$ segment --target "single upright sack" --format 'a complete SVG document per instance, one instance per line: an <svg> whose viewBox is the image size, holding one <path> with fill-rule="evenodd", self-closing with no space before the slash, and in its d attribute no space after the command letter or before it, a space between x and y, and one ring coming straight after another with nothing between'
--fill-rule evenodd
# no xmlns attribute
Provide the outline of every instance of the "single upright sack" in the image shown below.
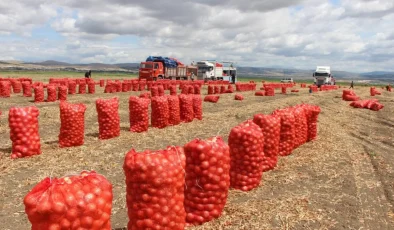
<svg viewBox="0 0 394 230"><path fill-rule="evenodd" d="M273 114L281 117L281 129L280 136L279 151L278 155L282 156L286 156L291 154L294 148L295 140L295 117L294 119L293 109L287 108L286 109L276 110Z"/></svg>
<svg viewBox="0 0 394 230"><path fill-rule="evenodd" d="M38 85L34 87L34 102L44 102L44 89L42 85Z"/></svg>
<svg viewBox="0 0 394 230"><path fill-rule="evenodd" d="M86 82L81 82L79 83L78 94L85 94L86 92Z"/></svg>
<svg viewBox="0 0 394 230"><path fill-rule="evenodd" d="M28 81L24 81L22 82L23 96L26 97L32 97L32 86L30 82Z"/></svg>
<svg viewBox="0 0 394 230"><path fill-rule="evenodd" d="M131 96L129 99L129 111L130 131L132 132L136 132L138 133L147 131L149 126L149 115L148 113L149 109L150 99L140 98L135 96Z"/></svg>
<svg viewBox="0 0 394 230"><path fill-rule="evenodd" d="M170 95L174 96L177 95L176 85L171 85L169 86L170 94Z"/></svg>
<svg viewBox="0 0 394 230"><path fill-rule="evenodd" d="M213 85L209 85L208 88L208 95L216 94L215 93L214 86Z"/></svg>
<svg viewBox="0 0 394 230"><path fill-rule="evenodd" d="M47 102L52 102L56 101L57 97L57 93L56 86L54 85L48 85L47 88Z"/></svg>
<svg viewBox="0 0 394 230"><path fill-rule="evenodd" d="M230 185L230 161L229 146L225 143L221 137L213 137L206 140L196 139L190 142L184 146L184 149L186 157L186 174L185 183L186 181L184 204L186 212L186 222L191 225L200 225L204 223L220 217L227 200L228 193Z"/></svg>
<svg viewBox="0 0 394 230"><path fill-rule="evenodd" d="M139 230L150 229L185 230L185 224L184 193L185 183L185 174L184 170L185 164L185 157L181 147L168 147L167 149L155 151L146 150L142 153L138 153L133 149L126 154L123 167L126 179L126 200L129 220L127 228Z"/></svg>
<svg viewBox="0 0 394 230"><path fill-rule="evenodd" d="M260 127L251 120L247 120L231 129L228 141L230 149L231 162L230 173L230 184L232 188L244 191L249 191L259 186L262 177L264 165L264 136Z"/></svg>
<svg viewBox="0 0 394 230"><path fill-rule="evenodd" d="M22 89L22 86L20 81L18 80L14 80L10 83L12 84L13 93L21 93Z"/></svg>
<svg viewBox="0 0 394 230"><path fill-rule="evenodd" d="M32 106L28 107L11 107L9 111L9 118L10 138L12 142L12 151L11 158L15 159L16 158L26 157L41 154L41 148L39 132L39 125L38 121L39 111L37 107Z"/></svg>
<svg viewBox="0 0 394 230"><path fill-rule="evenodd" d="M60 86L58 92L58 99L62 101L67 100L67 86Z"/></svg>
<svg viewBox="0 0 394 230"><path fill-rule="evenodd" d="M159 96L159 91L157 86L152 86L151 89L151 93L152 97L154 97Z"/></svg>
<svg viewBox="0 0 394 230"><path fill-rule="evenodd" d="M77 85L75 81L69 81L68 86L68 94L76 94L76 89Z"/></svg>
<svg viewBox="0 0 394 230"><path fill-rule="evenodd" d="M202 120L203 118L202 102L202 98L201 95L197 94L199 95L190 95L193 99L193 108L194 118L199 119L197 120Z"/></svg>
<svg viewBox="0 0 394 230"><path fill-rule="evenodd" d="M159 85L158 88L159 97L160 96L164 96L164 89L163 85Z"/></svg>
<svg viewBox="0 0 394 230"><path fill-rule="evenodd" d="M113 196L111 183L103 176L93 171L84 171L77 175L68 176L61 178L46 178L36 185L25 197L23 202L25 206L25 211L32 226L31 230L74 229L111 230L110 218L111 214Z"/></svg>
<svg viewBox="0 0 394 230"><path fill-rule="evenodd" d="M95 89L96 85L94 82L94 81L90 82L88 84L88 93L90 94L94 94L95 93Z"/></svg>
<svg viewBox="0 0 394 230"><path fill-rule="evenodd" d="M176 125L180 124L181 120L180 119L180 106L179 97L177 96L171 96L171 95L167 97L168 101L169 111L169 119L168 121L169 125Z"/></svg>
<svg viewBox="0 0 394 230"><path fill-rule="evenodd" d="M11 83L8 81L0 81L0 97L2 97L6 98L11 96Z"/></svg>
<svg viewBox="0 0 394 230"><path fill-rule="evenodd" d="M166 96L160 96L156 97L153 97L151 103L151 109L152 107L151 114L151 123L152 127L161 128L159 129L164 128L168 126L169 124L169 112L168 101Z"/></svg>
<svg viewBox="0 0 394 230"><path fill-rule="evenodd" d="M255 114L253 120L253 122L257 124L262 130L264 138L264 164L263 171L268 171L276 168L279 151L280 136L281 128L281 120L280 116L275 115Z"/></svg>
<svg viewBox="0 0 394 230"><path fill-rule="evenodd" d="M98 114L99 132L99 139L109 139L120 136L120 119L118 109L119 111L119 99L115 97L116 98L106 99L97 99L96 102L96 109Z"/></svg>
<svg viewBox="0 0 394 230"><path fill-rule="evenodd" d="M87 107L83 104L72 104L65 101L60 101L60 116L61 124L59 138L59 145L62 149L62 147L66 147L79 146L84 144L84 115Z"/></svg>
<svg viewBox="0 0 394 230"><path fill-rule="evenodd" d="M181 121L187 123L193 121L194 117L193 100L193 95L181 94L179 95L180 105L180 109Z"/></svg>

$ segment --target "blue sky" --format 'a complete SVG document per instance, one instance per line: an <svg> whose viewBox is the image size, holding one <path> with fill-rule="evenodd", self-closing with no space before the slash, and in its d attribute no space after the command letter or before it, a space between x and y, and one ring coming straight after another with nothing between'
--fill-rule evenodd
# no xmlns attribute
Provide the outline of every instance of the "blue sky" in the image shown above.
<svg viewBox="0 0 394 230"><path fill-rule="evenodd" d="M394 19L394 2L379 0L374 1L360 0L281 0L274 1L250 0L247 5L243 1L233 0L171 0L151 1L135 0L126 2L121 0L109 0L82 1L72 0L64 1L54 0L50 2L43 0L30 1L22 0L16 2L0 3L0 41L4 44L0 48L1 60L39 61L52 60L80 63L100 62L105 63L138 62L145 60L148 55L173 56L186 63L203 59L232 60L243 66L279 66L306 69L312 69L317 65L330 65L335 70L346 70L356 72L379 70L394 71L394 28L391 23Z"/></svg>

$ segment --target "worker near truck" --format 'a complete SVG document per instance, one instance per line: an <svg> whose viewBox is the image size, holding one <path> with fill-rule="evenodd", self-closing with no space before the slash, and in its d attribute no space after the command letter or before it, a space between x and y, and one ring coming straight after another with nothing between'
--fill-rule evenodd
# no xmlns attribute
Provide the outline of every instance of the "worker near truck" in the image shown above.
<svg viewBox="0 0 394 230"><path fill-rule="evenodd" d="M89 70L89 71L85 73L85 78L91 78L91 70Z"/></svg>
<svg viewBox="0 0 394 230"><path fill-rule="evenodd" d="M353 80L350 85L349 89L352 88L350 89L354 89L354 85Z"/></svg>

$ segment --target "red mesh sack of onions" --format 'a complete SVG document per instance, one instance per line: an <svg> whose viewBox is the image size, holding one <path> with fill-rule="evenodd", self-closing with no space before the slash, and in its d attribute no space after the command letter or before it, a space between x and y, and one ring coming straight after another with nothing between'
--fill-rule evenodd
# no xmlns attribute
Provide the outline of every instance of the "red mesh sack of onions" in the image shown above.
<svg viewBox="0 0 394 230"><path fill-rule="evenodd" d="M186 176L185 199L184 203L187 216L185 221L190 225L199 225L212 220L220 216L227 201L228 192L230 184L230 161L229 146L225 143L221 137L213 137L206 140L196 139L190 142L184 146L184 149L186 157Z"/></svg>
<svg viewBox="0 0 394 230"><path fill-rule="evenodd" d="M227 89L226 91L226 87L227 86L223 85L220 87L220 94L222 94L226 93Z"/></svg>
<svg viewBox="0 0 394 230"><path fill-rule="evenodd" d="M104 87L105 85L105 80L104 79L100 79L99 83L100 81L100 87Z"/></svg>
<svg viewBox="0 0 394 230"><path fill-rule="evenodd" d="M265 96L265 92L263 91L257 91L256 93L255 91L255 96Z"/></svg>
<svg viewBox="0 0 394 230"><path fill-rule="evenodd" d="M166 96L160 96L156 97L153 97L151 101L151 123L152 127L160 128L164 128L168 126L169 124L168 119L169 121L169 108L168 101Z"/></svg>
<svg viewBox="0 0 394 230"><path fill-rule="evenodd" d="M202 102L202 98L199 94L197 95L190 95L193 99L193 108L194 118L199 119L197 120L202 120L203 118Z"/></svg>
<svg viewBox="0 0 394 230"><path fill-rule="evenodd" d="M201 94L201 89L199 85L194 85L194 94Z"/></svg>
<svg viewBox="0 0 394 230"><path fill-rule="evenodd" d="M26 97L32 97L32 84L28 81L24 81L22 82L23 96Z"/></svg>
<svg viewBox="0 0 394 230"><path fill-rule="evenodd" d="M188 94L194 94L195 93L194 90L194 86L193 85L189 85L188 88Z"/></svg>
<svg viewBox="0 0 394 230"><path fill-rule="evenodd" d="M71 95L76 93L76 87L77 85L75 81L69 81L68 88L68 94L72 94Z"/></svg>
<svg viewBox="0 0 394 230"><path fill-rule="evenodd" d="M124 81L122 83L122 92L128 92L128 83Z"/></svg>
<svg viewBox="0 0 394 230"><path fill-rule="evenodd" d="M181 121L180 116L180 106L179 97L177 96L171 96L171 95L167 97L168 101L169 113L169 119L168 121L169 125L176 125L180 124Z"/></svg>
<svg viewBox="0 0 394 230"><path fill-rule="evenodd" d="M22 86L20 81L18 80L13 80L11 81L13 92L14 93L21 93L22 89Z"/></svg>
<svg viewBox="0 0 394 230"><path fill-rule="evenodd" d="M181 121L187 123L193 121L194 117L194 116L193 95L181 94L179 95L180 107L180 113Z"/></svg>
<svg viewBox="0 0 394 230"><path fill-rule="evenodd" d="M146 87L146 81L142 81L144 80L140 81L139 82L139 91L144 91Z"/></svg>
<svg viewBox="0 0 394 230"><path fill-rule="evenodd" d="M141 98L143 98L150 99L151 97L151 93L149 92L144 92L146 93L142 93L138 96Z"/></svg>
<svg viewBox="0 0 394 230"><path fill-rule="evenodd" d="M108 139L116 137L120 135L120 119L118 110L119 108L119 99L117 98L112 98L110 99L97 99L96 102L96 109L98 114L99 132L99 139Z"/></svg>
<svg viewBox="0 0 394 230"><path fill-rule="evenodd" d="M304 111L306 115L308 127L308 141L311 141L316 139L317 135L317 129L318 115L319 115L321 110L319 106L306 104L305 104L300 105L304 108Z"/></svg>
<svg viewBox="0 0 394 230"><path fill-rule="evenodd" d="M220 89L218 85L215 85L214 88L214 94L219 94L220 93Z"/></svg>
<svg viewBox="0 0 394 230"><path fill-rule="evenodd" d="M11 83L8 81L0 81L0 97L10 97L11 95Z"/></svg>
<svg viewBox="0 0 394 230"><path fill-rule="evenodd" d="M16 158L26 157L41 154L41 149L39 131L39 126L38 121L39 111L37 107L31 106L29 107L24 107L20 108L14 107L10 108L9 113L9 118L10 138L12 142L12 151L11 158L15 159Z"/></svg>
<svg viewBox="0 0 394 230"><path fill-rule="evenodd" d="M57 87L54 85L48 85L47 88L47 102L53 102L57 100Z"/></svg>
<svg viewBox="0 0 394 230"><path fill-rule="evenodd" d="M189 90L188 85L183 85L182 87L181 94L188 94L189 92Z"/></svg>
<svg viewBox="0 0 394 230"><path fill-rule="evenodd" d="M293 112L295 120L295 137L294 148L297 148L303 144L307 142L308 138L308 134L307 119L303 108L299 106L295 106L293 109Z"/></svg>
<svg viewBox="0 0 394 230"><path fill-rule="evenodd" d="M228 90L233 91L234 91L234 89L232 85L230 83L228 86Z"/></svg>
<svg viewBox="0 0 394 230"><path fill-rule="evenodd" d="M280 136L281 126L281 120L280 116L273 115L255 114L253 120L262 130L264 138L264 164L263 171L267 171L271 170L275 168L277 164L278 155L279 151Z"/></svg>
<svg viewBox="0 0 394 230"><path fill-rule="evenodd" d="M62 101L67 100L67 86L59 86L58 95L58 99Z"/></svg>
<svg viewBox="0 0 394 230"><path fill-rule="evenodd" d="M78 89L78 94L85 94L86 92L86 82L82 81L80 81Z"/></svg>
<svg viewBox="0 0 394 230"><path fill-rule="evenodd" d="M164 96L164 89L163 85L158 85L158 92L159 96Z"/></svg>
<svg viewBox="0 0 394 230"><path fill-rule="evenodd" d="M42 84L35 86L34 89L34 102L44 102L44 89Z"/></svg>
<svg viewBox="0 0 394 230"><path fill-rule="evenodd" d="M94 81L90 82L88 84L88 93L90 94L94 94L95 93L95 89L96 85Z"/></svg>
<svg viewBox="0 0 394 230"><path fill-rule="evenodd" d="M239 94L236 94L234 98L236 100L240 100L240 101L244 100L244 99L243 95Z"/></svg>
<svg viewBox="0 0 394 230"><path fill-rule="evenodd" d="M59 138L59 147L66 147L79 146L84 144L84 115L87 107L83 104L72 104L65 101L60 101L60 116L61 124Z"/></svg>
<svg viewBox="0 0 394 230"><path fill-rule="evenodd" d="M68 176L61 178L46 178L37 184L24 198L25 211L32 226L31 230L76 229L105 230L111 230L110 216L111 214L113 194L112 193L112 186L105 177L93 171L82 171L80 175Z"/></svg>
<svg viewBox="0 0 394 230"><path fill-rule="evenodd" d="M147 84L147 90L151 90L152 85L153 87L153 82L152 81L148 81Z"/></svg>
<svg viewBox="0 0 394 230"><path fill-rule="evenodd" d="M133 82L132 80L132 91L138 91L139 89L139 82L134 80Z"/></svg>
<svg viewBox="0 0 394 230"><path fill-rule="evenodd" d="M295 120L293 112L293 109L289 108L285 108L287 109L276 110L273 114L281 117L281 126L280 137L279 150L278 155L282 156L286 156L291 154L294 148L295 138Z"/></svg>
<svg viewBox="0 0 394 230"><path fill-rule="evenodd" d="M209 85L208 88L208 95L216 94L215 93L214 86L213 85Z"/></svg>
<svg viewBox="0 0 394 230"><path fill-rule="evenodd" d="M125 158L123 167L126 179L126 199L129 220L127 228L131 230L156 229L181 230L185 228L184 190L185 180L185 174L184 170L185 164L185 157L181 148L177 147L170 147L163 150L153 151L147 150L141 153L137 153L134 149L128 152Z"/></svg>
<svg viewBox="0 0 394 230"><path fill-rule="evenodd" d="M132 132L136 132L138 133L147 131L149 126L149 115L148 113L149 109L150 99L140 98L135 96L131 96L129 99L129 111L130 131Z"/></svg>
<svg viewBox="0 0 394 230"><path fill-rule="evenodd" d="M170 95L174 96L178 94L177 93L176 85L171 85L169 86L170 94Z"/></svg>
<svg viewBox="0 0 394 230"><path fill-rule="evenodd" d="M228 142L230 149L231 162L230 173L230 184L232 188L244 191L249 191L259 186L262 177L264 165L264 137L261 128L251 120L248 120L232 128L229 137Z"/></svg>
<svg viewBox="0 0 394 230"><path fill-rule="evenodd" d="M220 97L221 96L215 95L207 95L206 97L205 95L204 101L207 102L217 103Z"/></svg>
<svg viewBox="0 0 394 230"><path fill-rule="evenodd" d="M152 86L151 89L151 93L152 97L154 97L159 96L159 91L157 86Z"/></svg>
<svg viewBox="0 0 394 230"><path fill-rule="evenodd" d="M121 81L117 80L115 82L115 90L116 88L115 92L121 92L122 90L122 85Z"/></svg>

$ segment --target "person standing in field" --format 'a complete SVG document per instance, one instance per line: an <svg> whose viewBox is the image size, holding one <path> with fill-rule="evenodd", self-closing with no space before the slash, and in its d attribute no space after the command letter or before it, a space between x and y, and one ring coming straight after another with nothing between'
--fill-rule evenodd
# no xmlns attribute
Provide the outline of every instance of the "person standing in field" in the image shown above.
<svg viewBox="0 0 394 230"><path fill-rule="evenodd" d="M89 71L85 73L85 78L91 78L91 70L89 70Z"/></svg>
<svg viewBox="0 0 394 230"><path fill-rule="evenodd" d="M350 89L354 89L354 85L353 80L350 85L349 89L352 88Z"/></svg>

